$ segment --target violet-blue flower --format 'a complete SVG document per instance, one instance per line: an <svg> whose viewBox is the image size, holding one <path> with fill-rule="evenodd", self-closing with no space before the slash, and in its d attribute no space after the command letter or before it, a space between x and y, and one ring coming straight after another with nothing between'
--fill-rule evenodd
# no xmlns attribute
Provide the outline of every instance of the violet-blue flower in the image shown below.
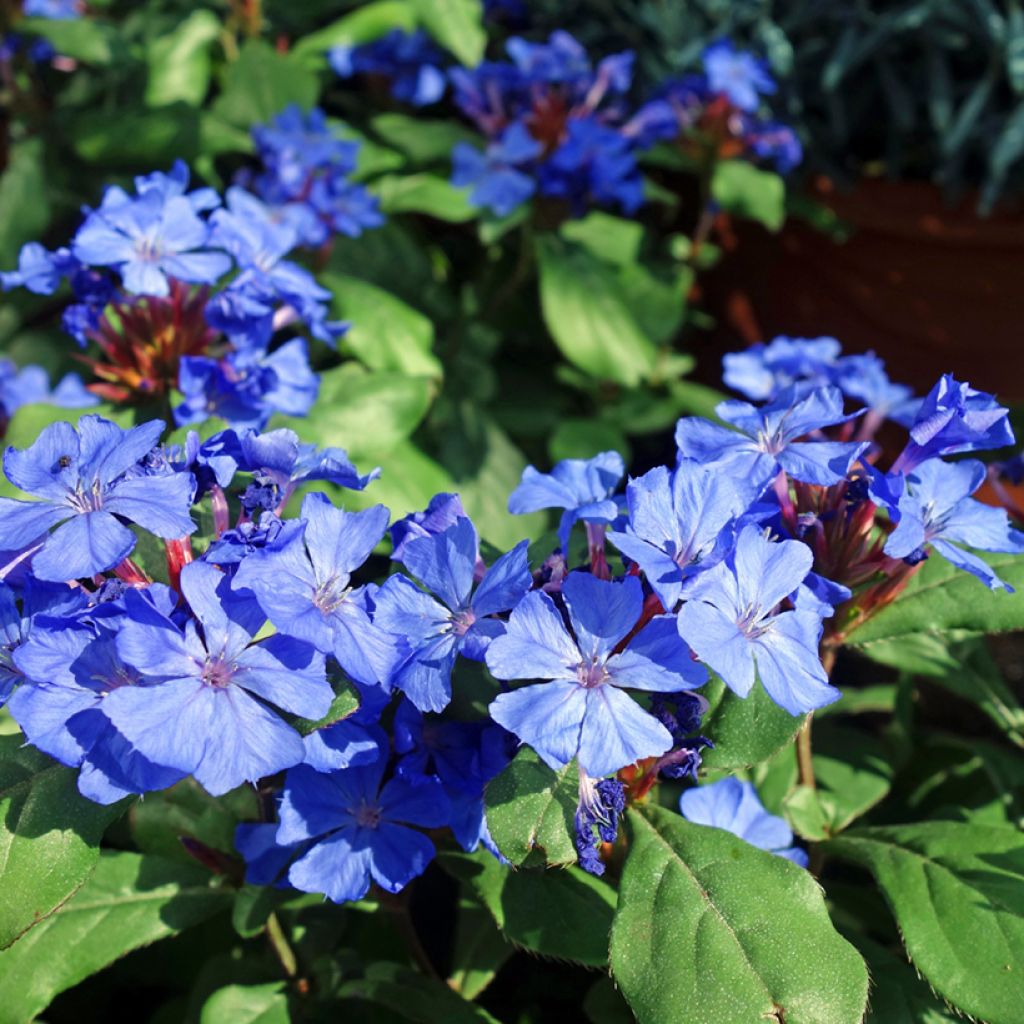
<svg viewBox="0 0 1024 1024"><path fill-rule="evenodd" d="M793 845L793 834L785 820L766 811L751 783L728 777L713 783L689 789L682 794L680 801L680 811L686 819L696 824L720 828L733 834L754 846L787 859L802 867L807 867L808 859L805 851Z"/></svg>
<svg viewBox="0 0 1024 1024"><path fill-rule="evenodd" d="M955 566L972 574L993 590L1002 589L1012 592L1013 588L1004 582L987 563L961 546L992 552L1024 553L1024 533L1011 527L1006 511L977 501L969 497L985 482L986 470L983 464L972 459L951 464L935 458L920 464L906 476L904 489L898 503L896 528L886 541L884 552L894 558L902 558L912 564L928 556L925 549L929 545Z"/></svg>
<svg viewBox="0 0 1024 1024"><path fill-rule="evenodd" d="M499 695L489 706L492 718L535 750L548 765L557 771L577 757L581 768L594 777L604 776L646 757L662 755L673 745L669 731L619 688L632 688L655 692L671 692L698 687L706 680L706 670L692 659L690 649L677 638L673 616L655 616L620 652L616 649L638 623L643 607L642 585L634 576L614 582L601 580L584 572L570 573L561 586L571 632L552 598L540 591L531 591L512 612L504 635L493 641L485 654L488 668L497 679L550 679Z"/></svg>
<svg viewBox="0 0 1024 1024"><path fill-rule="evenodd" d="M525 540L495 561L473 592L478 546L477 532L469 518L461 518L442 533L407 541L403 551L403 563L437 598L425 592L400 573L389 577L377 594L374 624L399 639L400 653L390 678L391 685L403 691L421 711L441 711L451 700L451 674L458 654L481 661L489 643L504 630L503 624L493 617L514 607L532 585Z"/></svg>
<svg viewBox="0 0 1024 1024"><path fill-rule="evenodd" d="M737 490L728 475L690 460L681 460L675 471L659 466L627 484L628 523L623 530L610 532L609 540L642 569L648 582L666 610L673 610L681 597L684 580L716 563L724 554L733 539L727 528L747 507L747 500Z"/></svg>
<svg viewBox="0 0 1024 1024"><path fill-rule="evenodd" d="M840 692L830 685L817 651L822 629L820 616L812 610L780 610L781 603L798 589L810 572L813 559L810 549L799 541L771 541L752 525L741 530L735 548L723 561L699 576L678 616L678 632L702 660L740 697L747 697L758 677L772 700L796 716L838 700Z"/></svg>
<svg viewBox="0 0 1024 1024"><path fill-rule="evenodd" d="M434 845L424 834L406 826L439 827L448 822L449 804L440 783L429 779L413 781L398 776L381 786L386 760L383 756L376 763L324 775L303 765L287 773L280 809L279 844L312 843L289 868L288 881L300 891L322 893L337 903L361 899L368 891L372 881L388 892L397 893L423 872L434 856Z"/></svg>
<svg viewBox="0 0 1024 1024"><path fill-rule="evenodd" d="M698 417L683 418L677 424L676 441L682 456L725 470L748 482L754 494L762 492L782 470L797 481L828 486L844 480L855 461L868 446L866 442L797 441L802 437L852 418L844 414L842 393L835 387L826 387L805 391L794 385L786 389L773 401L759 408L745 402L725 400L716 407L718 416L737 429L731 430Z"/></svg>
<svg viewBox="0 0 1024 1024"><path fill-rule="evenodd" d="M727 96L731 103L742 111L755 111L759 105L761 96L776 93L777 86L770 74L766 63L747 52L737 50L729 40L723 39L712 44L703 51L702 60L709 87L712 91Z"/></svg>
<svg viewBox="0 0 1024 1024"><path fill-rule="evenodd" d="M588 460L570 459L560 461L549 474L543 474L530 465L523 472L521 481L509 497L508 508L512 514L525 514L547 508L560 508L565 510L560 520L558 534L563 550L567 550L572 527L578 521L596 524L609 524L619 515L619 506L613 497L626 470L620 453L608 450Z"/></svg>
<svg viewBox="0 0 1024 1024"><path fill-rule="evenodd" d="M445 62L444 54L423 30L408 32L396 28L377 39L357 46L341 45L333 47L328 53L328 60L333 70L342 78L349 78L357 74L369 74L391 79L391 94L397 99L415 106L424 106L437 102L444 94L447 83L442 67Z"/></svg>
<svg viewBox="0 0 1024 1024"><path fill-rule="evenodd" d="M236 590L251 590L268 618L283 633L307 642L325 654L333 654L344 670L357 681L370 685L388 679L395 653L389 637L372 622L360 600L360 590L351 586L351 575L362 566L386 531L390 512L380 505L358 512L348 512L335 508L323 493L309 493L302 502L301 525L284 545L255 551L243 561L233 579Z"/></svg>
<svg viewBox="0 0 1024 1024"><path fill-rule="evenodd" d="M195 484L190 474L183 473L143 479L126 474L157 445L165 424L154 420L126 431L97 415L82 416L77 429L62 421L46 427L29 449L8 448L4 456L4 470L9 480L22 490L42 497L38 503L0 497L0 549L16 549L38 541L41 549L33 557L33 571L40 579L58 581L85 577L111 569L130 554L137 540L125 522L135 523L159 537L172 540L192 533L196 528L189 515ZM45 536L52 526L59 526L51 536Z"/></svg>
<svg viewBox="0 0 1024 1024"><path fill-rule="evenodd" d="M301 736L270 708L274 706L305 718L318 719L326 713L333 698L322 655L297 637L278 634L259 641L255 639L266 618L252 597L231 590L231 580L211 564L196 562L186 565L181 574L182 594L194 616L181 629L170 619L157 613L135 592L126 593L127 620L116 635L120 657L155 685L120 688L107 697L104 711L134 748L155 762L192 774L212 795L220 795L248 780L252 782L301 762L305 753Z"/></svg>

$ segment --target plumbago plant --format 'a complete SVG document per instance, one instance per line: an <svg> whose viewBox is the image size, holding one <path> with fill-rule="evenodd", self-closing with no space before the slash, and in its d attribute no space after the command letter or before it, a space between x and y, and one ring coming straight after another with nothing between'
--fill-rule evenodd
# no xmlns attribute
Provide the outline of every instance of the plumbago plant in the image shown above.
<svg viewBox="0 0 1024 1024"><path fill-rule="evenodd" d="M954 1013L1010 1024L1019 1012L1024 856L1015 783L1024 719L981 636L1023 626L1024 537L1002 509L974 499L988 472L974 456L1014 442L1006 411L991 397L945 375L922 400L889 381L875 356L843 356L834 339L780 340L726 358L725 382L749 399L722 402L715 421L686 416L676 424L677 457L630 478L617 452L526 471L507 501L510 515L557 509L558 529L500 552L483 541L456 493L437 493L422 511L396 518L385 506L345 507L387 467L359 473L343 451L302 444L292 430L246 425L170 434L157 418L126 428L92 412L46 426L29 445L7 448L3 470L15 496L1 498L3 697L15 730L2 738L4 886L0 910L0 991L8 1020L31 1020L58 994L142 946L174 937L222 957L165 1012L204 1021L318 1019L340 1011L374 1020L491 1021L531 1014L538 994L502 988L526 952L562 962L558 972L590 1020L837 1022L954 1019ZM935 732L913 702L921 674L987 714L1000 737ZM898 667L896 682L863 684L854 651ZM879 440L881 427L907 431L894 456Z"/></svg>

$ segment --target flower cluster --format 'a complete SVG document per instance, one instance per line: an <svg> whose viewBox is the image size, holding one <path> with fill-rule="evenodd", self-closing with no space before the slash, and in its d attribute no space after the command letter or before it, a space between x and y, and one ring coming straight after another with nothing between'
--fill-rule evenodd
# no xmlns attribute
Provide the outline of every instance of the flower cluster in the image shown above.
<svg viewBox="0 0 1024 1024"><path fill-rule="evenodd" d="M331 67L341 78L348 79L359 74L388 80L393 98L417 107L433 104L442 98L448 88L444 66L447 62L443 52L424 31L406 32L400 29L394 29L385 35L371 42L360 45L337 45L330 50L328 56Z"/></svg>
<svg viewBox="0 0 1024 1024"><path fill-rule="evenodd" d="M472 69L457 68L450 71L456 106L474 123L488 141L483 151L463 142L453 149L453 184L470 187L472 203L504 216L535 194L564 202L577 217L594 205L616 206L631 214L643 203L643 183L636 159L639 125L632 120L626 97L632 82L633 54L627 52L607 57L594 66L581 45L568 32L556 31L546 43L532 43L516 36L507 42L508 62L484 62Z"/></svg>
<svg viewBox="0 0 1024 1024"><path fill-rule="evenodd" d="M677 424L678 460L623 483L624 465L615 453L561 463L549 475L529 467L508 502L511 512L562 509L558 533L497 555L487 553L457 494L438 494L426 509L394 522L384 505L346 512L318 490L306 492L294 517L285 512L298 489L318 482L361 491L378 473L360 474L340 449L318 451L287 431L232 430L163 447L159 420L125 430L95 415L49 426L27 450L8 449L3 471L31 500L0 499L0 610L5 636L0 687L28 741L79 772L80 791L101 803L168 786L189 774L213 795L285 773L276 794L277 820L241 826L237 839L252 882L286 884L340 901L360 899L373 883L393 893L424 871L443 827L463 849L494 848L485 816L485 788L524 743L551 769L579 773L575 836L581 865L599 875L625 805L663 779L695 779L710 738L699 735L707 701L697 692L714 674L740 699L758 685L789 714L800 716L839 698L822 660L831 638L893 597L932 549L995 589L1003 585L985 561L968 549L1023 551L1024 540L1002 512L969 497L985 474L979 462L944 458L1012 442L1006 411L991 397L944 376L925 399L902 403L910 438L886 471L864 407L846 411L838 380L849 366L828 341L782 340L730 360L730 375L769 396L764 403L722 402L719 424L688 417ZM802 864L786 826L763 812L751 787L729 780L685 792L681 811L693 821L723 827ZM475 662L474 699L452 704ZM213 523L211 534L199 540L198 521Z"/></svg>
<svg viewBox="0 0 1024 1024"><path fill-rule="evenodd" d="M765 62L749 53L737 50L728 40L720 40L707 48L702 55L702 71L665 82L653 100L644 106L637 117L647 140L678 140L685 149L709 151L716 157L749 157L772 164L784 175L801 163L804 154L799 139L790 127L761 113L763 97L773 95L778 89Z"/></svg>
<svg viewBox="0 0 1024 1024"><path fill-rule="evenodd" d="M262 427L274 413L304 416L316 398L318 386L304 337L286 337L287 329L301 325L314 337L332 346L347 325L330 320L330 295L303 266L288 257L301 246L322 244L333 232L353 233L382 219L364 190L347 182L357 145L338 138L316 111L307 116L290 109L269 125L254 130L265 170L249 182L261 198L236 183L223 198L210 188L189 189L189 169L180 161L169 171L136 178L134 195L115 185L107 189L97 209L89 210L69 245L51 252L33 241L22 248L17 269L0 275L0 285L51 296L67 282L73 299L63 312L63 327L81 346L96 345L99 355L82 357L96 379L89 390L113 402L168 406L175 390L183 397L173 411L177 425L190 425L216 415L236 427Z"/></svg>

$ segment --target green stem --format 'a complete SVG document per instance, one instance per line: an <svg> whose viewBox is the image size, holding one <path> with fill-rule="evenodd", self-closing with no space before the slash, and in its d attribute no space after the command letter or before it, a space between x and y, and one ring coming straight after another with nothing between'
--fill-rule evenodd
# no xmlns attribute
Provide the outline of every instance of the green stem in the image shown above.
<svg viewBox="0 0 1024 1024"><path fill-rule="evenodd" d="M296 957L285 935L284 931L276 914L272 912L267 919L266 933L271 946L288 978L295 979L298 973L298 966Z"/></svg>

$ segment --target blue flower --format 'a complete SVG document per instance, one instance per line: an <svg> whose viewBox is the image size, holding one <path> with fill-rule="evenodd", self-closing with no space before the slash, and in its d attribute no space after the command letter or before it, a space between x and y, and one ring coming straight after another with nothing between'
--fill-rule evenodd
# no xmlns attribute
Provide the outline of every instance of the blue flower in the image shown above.
<svg viewBox="0 0 1024 1024"><path fill-rule="evenodd" d="M671 615L653 618L620 652L617 648L639 622L643 604L642 584L633 576L611 583L578 571L569 575L561 587L572 630L571 634L553 600L540 590L529 593L512 612L504 635L493 641L486 652L487 667L497 679L550 679L499 695L490 706L491 718L533 748L549 766L557 771L577 757L581 768L594 777L607 775L643 758L663 754L673 742L667 729L619 689L625 687L657 692L671 692L701 686L706 679L705 669L694 662L686 645L679 642Z"/></svg>
<svg viewBox="0 0 1024 1024"><path fill-rule="evenodd" d="M16 549L38 541L40 549L33 558L33 571L40 579L60 581L90 576L115 567L135 549L136 536L124 522L134 523L163 539L175 539L192 533L196 528L189 515L195 484L189 473L143 478L127 475L156 446L165 424L155 420L126 431L99 416L87 415L80 419L77 429L64 422L49 425L27 450L8 448L3 458L6 477L22 490L45 499L37 503L0 497L0 549ZM62 524L50 537L45 536L51 527Z"/></svg>
<svg viewBox="0 0 1024 1024"><path fill-rule="evenodd" d="M770 541L752 525L742 529L735 549L725 560L699 576L678 616L678 632L702 660L718 674L726 685L741 697L746 697L759 677L771 699L795 716L838 700L840 693L830 683L817 651L822 629L820 616L812 610L780 610L781 603L798 589L811 571L812 551L799 541Z"/></svg>
<svg viewBox="0 0 1024 1024"><path fill-rule="evenodd" d="M729 40L720 40L704 49L702 60L710 91L726 95L731 103L742 111L753 112L759 107L760 96L776 93L777 86L770 74L766 63L747 52L736 50Z"/></svg>
<svg viewBox="0 0 1024 1024"><path fill-rule="evenodd" d="M174 410L176 425L185 426L200 423L217 416L236 428L262 428L275 413L291 416L305 416L315 403L319 388L319 378L309 364L306 342L299 337L278 346L272 353L242 351L229 354L220 360L202 356L189 356L182 359L179 368L178 385L184 400Z"/></svg>
<svg viewBox="0 0 1024 1024"><path fill-rule="evenodd" d="M608 450L588 460L569 459L559 462L550 474L543 474L530 465L523 471L521 482L509 497L508 510L514 514L525 514L547 508L561 508L565 510L560 520L558 534L563 550L567 550L569 537L573 525L578 521L599 524L610 524L619 514L618 503L612 498L626 469L620 454Z"/></svg>
<svg viewBox="0 0 1024 1024"><path fill-rule="evenodd" d="M0 286L5 290L22 287L35 294L44 295L51 295L56 291L64 277L69 271L69 261L74 263L67 250L58 250L52 253L39 243L29 242L22 247L19 254L17 271L5 272L0 273Z"/></svg>
<svg viewBox="0 0 1024 1024"><path fill-rule="evenodd" d="M306 642L325 654L333 654L344 670L357 681L370 686L388 678L395 655L390 639L372 622L360 599L361 591L351 586L351 575L365 562L387 529L389 511L381 505L359 512L347 512L335 508L324 494L312 493L305 496L301 510L301 528L294 531L284 545L257 550L244 559L234 577L235 589L252 591L267 617L281 632Z"/></svg>
<svg viewBox="0 0 1024 1024"><path fill-rule="evenodd" d="M808 862L806 851L792 845L793 833L783 818L772 815L765 810L752 784L730 777L716 782L687 790L680 798L680 812L686 819L696 824L720 828L733 834L754 846L785 858L805 868Z"/></svg>
<svg viewBox="0 0 1024 1024"><path fill-rule="evenodd" d="M446 825L450 811L442 786L434 780L413 781L397 776L380 788L386 762L382 757L375 764L324 774L303 765L287 773L280 811L277 844L312 843L289 868L288 881L300 891L322 893L336 903L358 900L367 894L371 881L390 893L397 893L424 871L436 852L430 839L406 825L431 828Z"/></svg>
<svg viewBox="0 0 1024 1024"><path fill-rule="evenodd" d="M543 148L529 133L525 126L518 122L513 122L499 139L489 144L483 153L468 143L458 143L452 150L453 171L451 182L457 187L471 187L470 201L474 206L490 208L498 217L507 216L535 193L536 187L531 168L532 163L541 153Z"/></svg>
<svg viewBox="0 0 1024 1024"><path fill-rule="evenodd" d="M185 772L155 763L133 748L105 714L108 697L119 688L143 685L140 674L122 661L117 648L117 623L90 626L59 619L40 619L29 638L15 651L14 659L28 681L16 692L10 703L11 711L29 742L68 766L81 766L78 785L82 794L99 803L112 804L126 795L165 788L183 779Z"/></svg>
<svg viewBox="0 0 1024 1024"><path fill-rule="evenodd" d="M477 532L468 518L462 518L442 533L410 540L404 546L402 560L411 573L441 600L433 598L400 573L389 577L377 594L374 624L400 640L400 654L390 678L391 685L403 691L421 711L441 711L451 700L451 674L458 654L481 661L489 643L503 632L503 624L492 616L512 609L533 584L527 560L527 540L496 560L473 592L478 546Z"/></svg>
<svg viewBox="0 0 1024 1024"><path fill-rule="evenodd" d="M256 637L264 622L264 614L252 598L231 590L231 580L211 564L197 562L186 565L181 574L182 593L193 615L181 630L172 620L156 612L133 590L125 595L128 618L116 636L119 656L153 685L120 688L107 697L104 708L109 718L134 748L154 762L192 774L213 796L222 794L244 782L252 782L301 762L305 753L301 736L267 706L272 705L301 716L317 720L327 712L334 696L325 674L324 658L312 646L292 636L278 634L257 642Z"/></svg>
<svg viewBox="0 0 1024 1024"><path fill-rule="evenodd" d="M188 196L173 193L171 188L158 185L147 189L134 199L119 190L109 189L98 209L89 214L73 239L72 252L76 259L87 266L111 266L121 275L124 288L130 293L166 297L170 291L168 276L191 283L212 284L231 268L231 260L225 253L208 250L210 228L198 215Z"/></svg>
<svg viewBox="0 0 1024 1024"><path fill-rule="evenodd" d="M1012 528L1005 510L983 504L970 498L986 479L986 468L974 459L951 464L932 458L918 466L905 477L905 485L896 510L897 526L885 543L885 553L894 558L902 558L913 564L926 557L925 547L929 545L954 565L974 575L992 589L1013 590L981 559L958 545L965 545L982 551L1024 553L1024 533Z"/></svg>
<svg viewBox="0 0 1024 1024"><path fill-rule="evenodd" d="M999 404L992 395L972 388L949 374L944 374L917 408L909 425L910 440L892 467L895 472L908 472L930 457L1004 447L1014 443L1014 434L1009 422L1007 409Z"/></svg>
<svg viewBox="0 0 1024 1024"><path fill-rule="evenodd" d="M728 475L689 460L681 460L675 472L658 466L627 485L628 524L623 531L611 531L609 538L625 555L637 563L666 610L674 609L682 594L684 581L715 564L725 553L732 541L731 533L725 529L747 508L747 501L736 489Z"/></svg>
<svg viewBox="0 0 1024 1024"><path fill-rule="evenodd" d="M349 78L357 74L379 75L390 79L392 96L415 106L424 106L437 102L444 94L447 82L441 67L445 61L444 55L423 30L408 32L396 28L376 40L357 46L339 45L328 51L328 60L333 70L342 78Z"/></svg>
<svg viewBox="0 0 1024 1024"><path fill-rule="evenodd" d="M765 489L781 470L794 479L808 483L829 486L845 479L853 464L868 444L822 441L796 441L801 437L850 419L844 412L841 392L835 387L816 388L808 392L791 385L774 400L761 408L739 401L724 401L715 408L718 416L738 429L734 432L702 418L683 418L677 424L676 441L682 456L715 466L748 481L755 495Z"/></svg>
<svg viewBox="0 0 1024 1024"><path fill-rule="evenodd" d="M723 358L723 381L729 387L740 392L753 401L771 401L792 384L805 383L811 386L824 386L835 383L834 371L841 354L841 344L832 337L802 338L778 336L768 344L758 343L740 352L726 354Z"/></svg>
<svg viewBox="0 0 1024 1024"><path fill-rule="evenodd" d="M23 12L26 17L35 17L53 20L67 20L79 18L84 10L82 0L24 0Z"/></svg>
<svg viewBox="0 0 1024 1024"><path fill-rule="evenodd" d="M433 536L446 530L466 514L458 494L450 493L440 493L433 496L426 509L422 511L409 514L393 524L390 529L390 533L393 545L392 559L402 562L406 544L417 538Z"/></svg>
<svg viewBox="0 0 1024 1024"><path fill-rule="evenodd" d="M48 404L64 408L86 408L98 404L99 399L87 390L78 374L70 373L61 378L56 387L51 389L47 372L40 366L31 365L18 369L10 360L0 359L0 425L6 422L20 406L37 403Z"/></svg>

